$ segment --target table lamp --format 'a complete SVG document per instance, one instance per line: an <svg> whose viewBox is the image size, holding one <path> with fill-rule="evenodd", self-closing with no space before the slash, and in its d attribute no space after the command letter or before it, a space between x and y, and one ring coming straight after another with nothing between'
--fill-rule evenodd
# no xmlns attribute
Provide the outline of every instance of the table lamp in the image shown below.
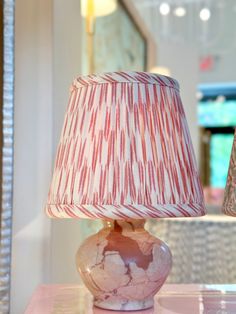
<svg viewBox="0 0 236 314"><path fill-rule="evenodd" d="M93 295L95 306L106 309L117 310L137 310L150 308L153 304L153 298L164 282L171 268L172 260L170 251L167 245L147 232L144 228L145 219L152 218L201 216L205 214L202 189L197 171L192 144L179 92L179 85L174 79L160 75L143 72L115 72L99 75L92 75L80 77L73 82L63 128L57 152L54 171L46 208L47 215L54 218L78 218L103 219L104 229L86 239L79 249L76 258L77 267L84 282Z"/></svg>
<svg viewBox="0 0 236 314"><path fill-rule="evenodd" d="M234 139L231 154L229 167L227 181L224 194L224 200L222 209L225 214L231 216L235 216L236 218L236 131L235 129Z"/></svg>

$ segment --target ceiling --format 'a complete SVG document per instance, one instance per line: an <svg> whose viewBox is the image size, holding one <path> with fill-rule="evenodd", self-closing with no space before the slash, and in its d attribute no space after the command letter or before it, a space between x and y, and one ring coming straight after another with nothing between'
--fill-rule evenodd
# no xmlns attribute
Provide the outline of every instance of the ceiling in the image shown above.
<svg viewBox="0 0 236 314"><path fill-rule="evenodd" d="M227 53L228 51L236 48L236 0L168 0L164 1L160 0L135 0L133 4L137 7L153 35L158 40L165 40L177 42L189 42L198 43L200 51L210 49L216 50L220 53ZM175 9L182 9L182 15L177 16L178 10ZM167 10L165 12L165 6L167 6ZM160 9L163 7L164 11ZM168 12L167 14L161 14Z"/></svg>

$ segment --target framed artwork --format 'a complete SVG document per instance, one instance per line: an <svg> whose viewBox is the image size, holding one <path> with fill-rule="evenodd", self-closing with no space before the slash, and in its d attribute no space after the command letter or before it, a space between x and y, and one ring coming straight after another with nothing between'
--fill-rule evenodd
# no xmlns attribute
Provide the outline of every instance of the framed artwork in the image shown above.
<svg viewBox="0 0 236 314"><path fill-rule="evenodd" d="M124 71L146 71L155 64L156 55L155 42L153 39L136 9L130 0L120 0L117 4L117 9L112 14L105 16L96 18L93 39L93 73L99 73L123 70ZM87 52L85 24L84 22L84 36L83 63L83 74L88 74L88 56Z"/></svg>

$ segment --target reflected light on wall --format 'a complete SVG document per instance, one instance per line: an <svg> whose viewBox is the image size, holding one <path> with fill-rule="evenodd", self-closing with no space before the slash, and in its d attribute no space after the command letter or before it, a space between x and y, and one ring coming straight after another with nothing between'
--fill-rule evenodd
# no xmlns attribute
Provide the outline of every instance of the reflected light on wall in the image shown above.
<svg viewBox="0 0 236 314"><path fill-rule="evenodd" d="M184 17L186 14L186 9L183 7L177 7L173 12L175 16L180 17Z"/></svg>
<svg viewBox="0 0 236 314"><path fill-rule="evenodd" d="M151 67L150 72L153 73L159 74L167 76L171 76L171 72L169 68L161 66L157 66L152 68Z"/></svg>
<svg viewBox="0 0 236 314"><path fill-rule="evenodd" d="M112 13L116 10L117 6L117 0L93 0L93 14L96 18L97 17L108 15ZM81 0L81 14L84 18L85 17L89 14L88 9L88 0Z"/></svg>

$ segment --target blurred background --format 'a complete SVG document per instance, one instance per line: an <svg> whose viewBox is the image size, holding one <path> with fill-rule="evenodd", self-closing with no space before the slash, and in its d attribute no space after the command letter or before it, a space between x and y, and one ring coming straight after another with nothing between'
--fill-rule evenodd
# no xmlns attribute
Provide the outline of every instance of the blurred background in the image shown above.
<svg viewBox="0 0 236 314"><path fill-rule="evenodd" d="M219 207L222 202L223 191L225 186L229 160L232 145L234 128L236 124L235 95L236 88L235 81L234 61L236 50L235 30L236 4L233 0L202 1L198 0L172 0L168 1L156 0L137 0L135 1L110 1L104 2L104 9L110 3L112 11L104 16L98 16L94 18L94 25L93 40L94 44L92 59L88 54L89 48L87 40L91 36L86 26L86 15L83 24L84 46L82 58L82 72L86 75L89 71L89 64L93 63L92 72L99 73L104 71L127 70L138 70L155 72L175 77L180 83L182 96L191 130L199 165L199 169L205 190L206 202L213 207ZM100 11L102 9L100 0Z"/></svg>
<svg viewBox="0 0 236 314"><path fill-rule="evenodd" d="M221 209L236 121L236 1L229 0L94 0L93 8L89 7L88 0L15 0L15 131L13 219L11 290L12 313L21 313L37 285L43 283L76 283L80 280L75 268L74 258L76 250L85 237L101 227L100 222L63 220L51 220L44 215L43 209L46 199L50 182L55 153L61 130L71 82L76 76L109 71L126 70L149 71L171 76L179 81L182 99L194 147L200 175L204 189L205 199L209 215L205 217L193 219L181 219L151 220L147 222L147 228L168 243L172 251L174 264L168 282L179 283L231 283L236 281L236 268L234 264L236 256L236 246L233 236L236 231L236 219L221 215Z"/></svg>

